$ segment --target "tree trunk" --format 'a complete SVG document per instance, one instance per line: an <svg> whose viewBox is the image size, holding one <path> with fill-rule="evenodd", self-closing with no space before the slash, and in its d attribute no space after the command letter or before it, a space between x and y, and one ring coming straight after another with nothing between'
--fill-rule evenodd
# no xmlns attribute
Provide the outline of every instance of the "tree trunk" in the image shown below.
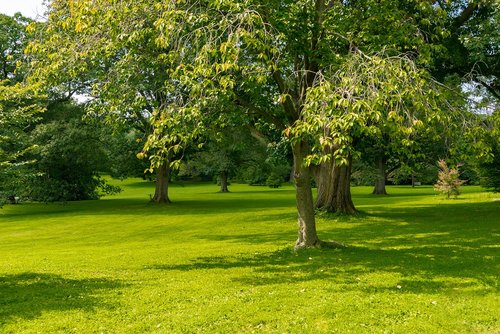
<svg viewBox="0 0 500 334"><path fill-rule="evenodd" d="M228 187L228 173L224 171L220 173L220 192L226 193L229 192Z"/></svg>
<svg viewBox="0 0 500 334"><path fill-rule="evenodd" d="M296 191L296 202L298 213L298 238L295 245L295 250L299 249L319 246L321 242L318 238L316 229L311 184L311 175L310 168L304 165L304 159L309 151L308 143L303 142L298 142L293 145L294 166L294 179Z"/></svg>
<svg viewBox="0 0 500 334"><path fill-rule="evenodd" d="M386 188L386 179L387 177L385 169L385 165L386 159L384 154L380 152L377 158L377 178L375 182L375 186L373 191L372 194L381 195L387 195Z"/></svg>
<svg viewBox="0 0 500 334"><path fill-rule="evenodd" d="M320 165L317 180L318 193L315 205L316 208L330 212L335 212L345 214L354 214L356 211L352 198L350 190L350 183L352 164L352 159L349 155L348 160L349 164L338 166L333 158L329 161Z"/></svg>
<svg viewBox="0 0 500 334"><path fill-rule="evenodd" d="M170 163L171 162L167 161L157 169L156 183L155 193L151 201L158 203L162 203L166 204L170 202L168 195L168 188L170 173Z"/></svg>

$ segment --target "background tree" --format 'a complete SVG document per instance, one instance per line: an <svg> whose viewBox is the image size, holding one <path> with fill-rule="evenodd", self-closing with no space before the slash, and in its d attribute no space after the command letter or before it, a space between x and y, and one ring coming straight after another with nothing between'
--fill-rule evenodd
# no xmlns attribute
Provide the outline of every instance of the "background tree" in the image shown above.
<svg viewBox="0 0 500 334"><path fill-rule="evenodd" d="M458 170L459 165L455 168L449 168L445 160L441 160L437 162L440 169L438 176L438 181L434 186L435 190L440 192L446 195L448 200L452 194L456 198L460 193L459 187L466 181L460 180L460 174Z"/></svg>
<svg viewBox="0 0 500 334"><path fill-rule="evenodd" d="M239 129L220 129L223 131L216 134L204 145L204 149L194 154L191 158L188 164L191 174L203 174L209 176L215 177L220 187L220 192L229 192L228 186L229 182L229 178L235 176L238 168L242 168L247 162L250 162L253 156L252 152L255 148L254 145L260 145L254 142L249 135Z"/></svg>
<svg viewBox="0 0 500 334"><path fill-rule="evenodd" d="M23 197L38 201L50 202L55 201L69 201L97 199L102 195L118 192L119 188L108 185L99 175L105 165L106 154L100 128L82 121L83 112L81 107L67 102L54 104L43 114L43 118L30 133L31 142L38 147L30 155L33 161L28 170L30 176L24 185L22 193Z"/></svg>
<svg viewBox="0 0 500 334"><path fill-rule="evenodd" d="M309 93L312 98L305 104L305 122L300 125L304 131L316 131L319 140L315 143L319 153L311 156L309 161L327 161L331 159L342 165L350 165L352 156L364 145L371 143L380 164L379 181L385 190L386 169L385 165L392 152L401 155L410 154L414 148L415 140L414 135L425 128L424 124L440 119L444 121L451 116L449 110L443 111L439 108L440 95L439 86L406 55L390 57L382 54L368 56L360 52L352 54L351 59L337 71L319 80ZM342 184L347 194L350 178ZM324 154L325 146L328 150L329 154ZM332 203L332 207L338 204Z"/></svg>
<svg viewBox="0 0 500 334"><path fill-rule="evenodd" d="M33 56L31 82L38 82L50 87L61 85L81 78L85 78L82 90L92 97L91 102L87 104L87 112L98 118L111 124L128 125L142 131L149 140L144 140L148 147L139 152L140 157L149 157L150 172L156 172L156 188L153 200L159 203L170 203L168 195L169 172L175 155L181 151L184 142L197 135L195 129L198 122L188 122L188 118L180 113L184 97L182 88L177 80L171 80L169 73L171 68L179 65L172 48L159 46L155 34L156 7L146 2L123 3L76 1L70 2L56 0L50 3L48 20L39 34L39 38L31 43L28 49ZM171 132L170 127L176 128L176 133Z"/></svg>
<svg viewBox="0 0 500 334"><path fill-rule="evenodd" d="M43 108L43 97L37 95L32 87L27 87L22 83L26 70L26 57L23 52L24 48L30 37L26 32L26 25L31 21L18 13L12 17L0 14L0 204L9 199L12 203L26 180L26 168L32 162L26 155L35 147L30 144L28 133L33 124L37 120L37 116Z"/></svg>
<svg viewBox="0 0 500 334"><path fill-rule="evenodd" d="M491 149L489 157L482 157L479 161L479 173L481 177L481 184L485 187L491 189L495 192L500 192L500 109L497 109L493 114L486 119L486 127L487 131L485 135L485 145L490 149Z"/></svg>
<svg viewBox="0 0 500 334"><path fill-rule="evenodd" d="M130 177L141 177L144 179L148 178L150 181L153 175L144 171L149 168L150 165L148 161L144 159L138 159L137 156L142 150L143 146L143 140L144 132L133 129L122 129L112 134L106 133L102 134L103 138L102 141L105 147L107 154L107 162L105 170L110 173L110 176L114 178L124 179Z"/></svg>

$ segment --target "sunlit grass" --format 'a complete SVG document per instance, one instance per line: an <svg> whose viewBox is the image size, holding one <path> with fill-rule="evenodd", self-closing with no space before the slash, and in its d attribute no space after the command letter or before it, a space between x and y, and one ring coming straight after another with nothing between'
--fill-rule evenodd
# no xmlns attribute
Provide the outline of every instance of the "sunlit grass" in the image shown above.
<svg viewBox="0 0 500 334"><path fill-rule="evenodd" d="M300 333L496 333L500 332L499 266L500 230L500 202L494 200L498 195L482 192L478 187L465 187L465 193L456 200L446 200L430 187L389 187L390 196L372 196L368 187L353 187L354 201L361 213L356 218L321 214L318 218L319 236L325 240L336 240L349 244L345 250L310 250L296 253L292 250L296 232L294 192L291 186L275 189L233 184L228 194L218 193L214 184L194 184L174 185L171 190L172 205L168 207L147 203L153 185L137 180L128 180L120 184L125 190L122 194L100 200L60 204L25 204L5 207L0 210L0 333L228 333L251 332Z"/></svg>

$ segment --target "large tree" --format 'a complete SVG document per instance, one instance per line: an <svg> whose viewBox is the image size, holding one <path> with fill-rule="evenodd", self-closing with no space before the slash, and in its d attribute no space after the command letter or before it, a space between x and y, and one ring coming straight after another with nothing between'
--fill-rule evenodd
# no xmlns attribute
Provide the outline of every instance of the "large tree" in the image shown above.
<svg viewBox="0 0 500 334"><path fill-rule="evenodd" d="M61 91L70 86L78 93L87 95L86 111L91 117L119 128L130 128L142 134L143 144L148 143L147 147L137 154L139 158L148 158L151 166L149 172L156 173L156 189L152 200L159 203L169 203L168 184L174 156L182 150L183 144L187 139L196 135L196 123L188 121L181 113L185 91L177 79L169 75L169 71L179 65L171 47L162 47L156 42L155 22L158 14L149 1L122 3L106 1L65 1L55 0L50 3L48 22L31 26L31 30L39 30L37 37L28 48L28 52L33 58L30 82L42 85L52 91Z"/></svg>

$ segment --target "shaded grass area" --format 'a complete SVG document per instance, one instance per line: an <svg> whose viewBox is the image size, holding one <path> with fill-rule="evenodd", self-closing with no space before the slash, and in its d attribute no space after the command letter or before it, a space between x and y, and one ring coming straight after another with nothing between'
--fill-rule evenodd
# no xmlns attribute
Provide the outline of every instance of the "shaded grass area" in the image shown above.
<svg viewBox="0 0 500 334"><path fill-rule="evenodd" d="M0 212L0 333L68 332L139 333L238 333L242 332L283 333L496 333L500 331L499 267L500 233L500 202L494 201L495 195L467 186L460 200L445 200L435 194L431 187L389 187L390 196L372 196L368 187L353 187L354 200L361 213L354 217L320 214L317 221L320 238L346 242L350 247L340 250L308 250L296 253L292 250L296 232L293 187L276 189L233 185L229 194L217 193L217 186L209 184L179 184L172 187L172 205L167 207L146 202L152 184L129 179L120 184L125 190L122 194L101 200L60 204L27 204L5 207Z"/></svg>

